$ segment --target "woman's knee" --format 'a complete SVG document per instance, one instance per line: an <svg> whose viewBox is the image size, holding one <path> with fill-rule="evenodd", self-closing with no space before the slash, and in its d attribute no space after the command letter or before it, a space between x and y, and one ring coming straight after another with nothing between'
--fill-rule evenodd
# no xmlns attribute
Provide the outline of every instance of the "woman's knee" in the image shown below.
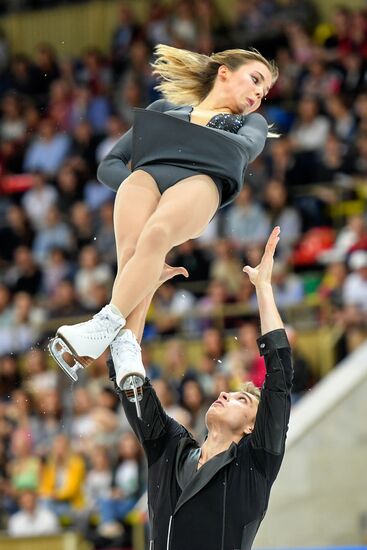
<svg viewBox="0 0 367 550"><path fill-rule="evenodd" d="M145 251L154 251L162 249L162 251L170 249L170 232L168 224L163 221L154 221L147 225L138 241L137 245L137 249L144 248Z"/></svg>

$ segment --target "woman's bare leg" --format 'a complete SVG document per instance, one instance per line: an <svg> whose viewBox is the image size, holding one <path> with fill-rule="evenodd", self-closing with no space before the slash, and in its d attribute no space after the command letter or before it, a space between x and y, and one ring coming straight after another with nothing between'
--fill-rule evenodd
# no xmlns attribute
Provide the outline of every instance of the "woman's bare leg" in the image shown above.
<svg viewBox="0 0 367 550"><path fill-rule="evenodd" d="M115 236L117 253L118 269L114 285L115 289L123 269L130 258L134 255L137 242L144 227L147 221L154 212L159 202L161 195L157 187L153 178L145 172L141 171L136 171L127 178L119 189L116 198L114 208L114 216ZM136 336L142 321L142 317L146 317L147 307L146 300L145 299L129 314L125 327L131 329Z"/></svg>
<svg viewBox="0 0 367 550"><path fill-rule="evenodd" d="M165 257L170 250L175 246L200 235L206 227L218 208L219 198L218 191L212 179L205 175L198 175L184 179L164 192L155 211L149 218L138 240L135 252L115 281L111 303L118 307L125 319L156 287L163 269Z"/></svg>
<svg viewBox="0 0 367 550"><path fill-rule="evenodd" d="M130 327L135 335L138 342L140 343L142 339L144 330L147 313L151 302L154 295L157 289L163 284L170 279L178 275L182 275L188 278L189 274L184 267L173 267L165 264L158 283L155 288L141 303L138 307L141 313L140 317L136 316L134 319L134 328Z"/></svg>

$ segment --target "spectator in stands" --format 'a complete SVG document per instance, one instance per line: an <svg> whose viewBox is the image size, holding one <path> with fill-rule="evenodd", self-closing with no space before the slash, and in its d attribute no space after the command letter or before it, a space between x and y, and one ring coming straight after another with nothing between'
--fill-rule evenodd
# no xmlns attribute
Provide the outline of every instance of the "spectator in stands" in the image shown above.
<svg viewBox="0 0 367 550"><path fill-rule="evenodd" d="M74 203L83 199L83 188L82 183L77 172L70 167L72 166L64 165L59 171L56 178L58 197L58 207L63 216L67 216Z"/></svg>
<svg viewBox="0 0 367 550"><path fill-rule="evenodd" d="M26 127L22 111L22 104L20 98L14 95L7 95L2 99L1 106L2 115L0 121L0 138L5 141L17 142L21 145L25 138Z"/></svg>
<svg viewBox="0 0 367 550"><path fill-rule="evenodd" d="M274 293L278 306L281 310L284 308L290 307L301 303L304 297L304 289L302 279L296 274L290 273L287 264L283 261L279 260L274 262L273 271L273 277L272 281Z"/></svg>
<svg viewBox="0 0 367 550"><path fill-rule="evenodd" d="M69 132L71 128L71 106L72 90L71 83L64 79L60 79L53 82L50 89L50 97L49 97L47 113L49 117L53 120L58 130L65 132Z"/></svg>
<svg viewBox="0 0 367 550"><path fill-rule="evenodd" d="M181 397L180 404L190 413L191 419L191 427L193 435L199 442L203 442L207 434L207 428L205 422L205 415L208 408L208 404L206 401L204 392L198 380L189 376L185 377L180 389Z"/></svg>
<svg viewBox="0 0 367 550"><path fill-rule="evenodd" d="M349 143L351 139L355 134L355 120L347 101L342 95L330 94L325 97L325 107L326 111L331 118L331 131L343 142L347 144Z"/></svg>
<svg viewBox="0 0 367 550"><path fill-rule="evenodd" d="M10 309L11 294L9 288L4 284L0 282L0 329L5 328L10 324L11 320L11 307Z"/></svg>
<svg viewBox="0 0 367 550"><path fill-rule="evenodd" d="M70 442L65 434L60 434L53 440L52 453L45 465L41 476L40 495L43 504L57 516L71 515L84 505L83 485L85 476L85 463L81 457L73 453L70 447Z"/></svg>
<svg viewBox="0 0 367 550"><path fill-rule="evenodd" d="M125 72L126 69L129 63L129 56L131 47L134 41L139 34L140 28L136 20L134 12L126 2L123 2L118 8L118 23L113 33L111 44L111 58L113 70L115 74L115 77Z"/></svg>
<svg viewBox="0 0 367 550"><path fill-rule="evenodd" d="M95 173L97 168L96 161L96 151L100 138L93 133L93 128L88 120L83 120L76 124L72 133L72 140L70 152L71 156L79 156L87 163L90 168L91 174Z"/></svg>
<svg viewBox="0 0 367 550"><path fill-rule="evenodd" d="M168 8L167 6L157 2L153 2L149 4L149 14L144 26L144 33L150 46L153 47L158 44L161 43L172 45L172 39L169 31Z"/></svg>
<svg viewBox="0 0 367 550"><path fill-rule="evenodd" d="M61 282L72 274L72 266L64 250L60 248L56 248L51 250L47 258L46 265L43 271L43 275L42 286L43 292L47 297L51 297L57 290L57 288Z"/></svg>
<svg viewBox="0 0 367 550"><path fill-rule="evenodd" d="M23 353L37 342L40 338L42 325L45 319L45 311L40 307L35 305L31 295L25 292L17 292L14 296L12 315L12 321L10 327L10 331L12 338L11 350L19 353Z"/></svg>
<svg viewBox="0 0 367 550"><path fill-rule="evenodd" d="M316 152L323 147L326 141L330 126L328 119L320 113L318 102L315 98L306 96L302 98L298 104L297 113L297 117L293 125L289 136L292 144L293 150L299 153L306 152Z"/></svg>
<svg viewBox="0 0 367 550"><path fill-rule="evenodd" d="M346 264L344 260L344 255L340 257L331 258L324 273L321 283L318 289L318 293L321 298L329 300L330 303L333 308L341 309L343 303L342 294L344 283L348 273Z"/></svg>
<svg viewBox="0 0 367 550"><path fill-rule="evenodd" d="M111 106L107 97L103 96L94 96L86 84L80 84L73 88L74 90L71 109L71 120L72 128L74 128L83 121L89 123L93 129L93 132L97 134L104 134L107 120L111 112Z"/></svg>
<svg viewBox="0 0 367 550"><path fill-rule="evenodd" d="M45 214L49 209L50 207L55 205L58 199L58 194L54 187L47 183L46 182L46 178L44 174L40 172L35 172L33 175L33 184L30 190L27 191L23 196L22 201L22 205L28 217L32 224L33 228L37 231L44 229L46 226L46 219Z"/></svg>
<svg viewBox="0 0 367 550"><path fill-rule="evenodd" d="M18 53L11 57L7 72L5 74L3 86L5 92L10 91L18 93L21 95L31 97L35 95L35 77L36 77L34 68L28 56L23 53Z"/></svg>
<svg viewBox="0 0 367 550"><path fill-rule="evenodd" d="M71 251L73 243L71 229L69 225L63 221L62 221L59 209L55 206L51 206L45 213L45 227L37 233L33 245L33 253L35 258L40 264L44 264L47 260L48 254L55 248L61 248L67 251Z"/></svg>
<svg viewBox="0 0 367 550"><path fill-rule="evenodd" d="M90 468L86 476L85 485L85 494L87 510L89 514L95 514L99 513L99 503L101 499L106 499L110 497L113 477L112 468L113 470L112 462L106 447L98 446L91 449L90 456Z"/></svg>
<svg viewBox="0 0 367 550"><path fill-rule="evenodd" d="M134 434L130 431L123 434L119 442L118 451L117 466L113 475L113 487L109 498L99 498L99 508L101 516L101 522L98 529L99 533L104 536L110 538L114 538L122 533L123 529L120 522L124 520L136 503L141 493L141 448Z"/></svg>
<svg viewBox="0 0 367 550"><path fill-rule="evenodd" d="M330 133L325 144L325 146L317 159L315 165L315 171L314 182L319 182L326 183L331 182L336 184L341 183L344 181L350 181L350 177L348 176L352 171L352 161L345 148L342 141L335 134Z"/></svg>
<svg viewBox="0 0 367 550"><path fill-rule="evenodd" d="M101 186L97 180L92 178L93 179L88 179L84 187L84 204L89 210L93 212L97 210L106 202L113 202L115 196L114 192L105 186Z"/></svg>
<svg viewBox="0 0 367 550"><path fill-rule="evenodd" d="M97 429L97 425L93 415L93 410L95 403L88 389L83 387L78 387L73 393L73 405L72 418L73 418L70 429L70 434L73 450L84 454L87 450L93 451L93 437Z"/></svg>
<svg viewBox="0 0 367 550"><path fill-rule="evenodd" d="M74 242L75 242L75 249L80 252L84 247L94 243L96 232L95 226L91 211L84 202L78 201L73 204L70 214L70 224L72 229Z"/></svg>
<svg viewBox="0 0 367 550"><path fill-rule="evenodd" d="M115 449L122 431L124 431L127 427L127 423L120 413L118 402L114 393L110 386L104 385L96 395L94 408L93 409L93 417L96 427L93 439L93 444L106 446L112 453Z"/></svg>
<svg viewBox="0 0 367 550"><path fill-rule="evenodd" d="M39 458L32 453L32 434L25 428L19 427L12 433L11 444L11 454L12 458L9 462L9 471L11 484L14 496L19 491L27 489L37 491L39 486L41 471L41 462Z"/></svg>
<svg viewBox="0 0 367 550"><path fill-rule="evenodd" d="M299 185L309 183L311 175L308 172L304 173L304 170L297 164L295 155L294 154L291 140L288 137L282 136L279 139L273 140L270 146L270 153L268 161L268 170L270 179L280 181L284 183L288 189L293 185Z"/></svg>
<svg viewBox="0 0 367 550"><path fill-rule="evenodd" d="M5 274L5 281L13 293L21 292L25 292L33 296L37 295L41 291L42 273L40 269L34 260L31 250L25 246L18 246L14 252L14 266L7 270Z"/></svg>
<svg viewBox="0 0 367 550"><path fill-rule="evenodd" d="M35 396L39 393L56 390L57 384L57 374L54 369L48 369L47 357L45 353L42 349L38 348L36 349L32 349L27 352L24 357L24 384L28 391L34 396Z"/></svg>
<svg viewBox="0 0 367 550"><path fill-rule="evenodd" d="M244 250L249 243L262 245L266 240L270 227L268 218L264 210L260 204L253 201L250 186L246 184L237 197L233 205L225 215L224 222L224 233L226 238L231 240L238 250Z"/></svg>
<svg viewBox="0 0 367 550"><path fill-rule="evenodd" d="M187 330L194 330L194 324L188 319L186 320L181 318L189 313L195 305L196 300L194 295L189 291L185 289L177 289L171 281L168 281L158 289L153 300L153 304L155 315L154 324L156 329L159 334L164 335L174 334L179 327L186 327Z"/></svg>
<svg viewBox="0 0 367 550"><path fill-rule="evenodd" d="M293 375L292 390L291 394L292 404L296 403L311 387L314 382L314 378L310 364L304 355L299 350L297 347L297 332L291 325L286 325L285 328L288 339L292 349L292 356L294 373Z"/></svg>
<svg viewBox="0 0 367 550"><path fill-rule="evenodd" d="M197 375L199 383L203 390L206 396L210 396L214 395L215 379L217 372L221 372L219 370L221 360L216 360L211 357L209 353L204 353L201 357L198 366L198 373Z"/></svg>
<svg viewBox="0 0 367 550"><path fill-rule="evenodd" d="M259 356L257 347L258 329L253 322L247 322L242 325L238 331L237 341L238 345L236 349L227 353L223 360L223 370L230 374L232 380L232 384L237 387L241 383L247 381L253 382L256 386L261 387L265 378L265 365L263 357Z"/></svg>
<svg viewBox="0 0 367 550"><path fill-rule="evenodd" d="M124 127L125 125L127 130L133 123L134 115L134 108L141 108L146 102L146 101L143 95L142 83L138 79L136 75L131 74L129 77L125 77L120 83L116 91L114 101L115 108L119 116L124 122ZM149 95L147 91L145 95Z"/></svg>
<svg viewBox="0 0 367 550"><path fill-rule="evenodd" d="M194 5L187 0L180 0L174 7L170 17L170 33L175 47L180 47L188 49L192 48L197 43L198 37L198 28L194 10Z"/></svg>
<svg viewBox="0 0 367 550"><path fill-rule="evenodd" d="M151 347L146 343L142 343L142 360L146 370L148 378L153 381L157 379L161 378L162 374L161 369L157 363L153 360L152 351Z"/></svg>
<svg viewBox="0 0 367 550"><path fill-rule="evenodd" d="M39 43L36 50L34 73L35 71L34 80L34 85L37 95L37 99L40 105L43 106L47 103L48 96L52 83L60 77L60 72L56 52L50 44L46 43Z"/></svg>
<svg viewBox="0 0 367 550"><path fill-rule="evenodd" d="M107 63L101 50L96 47L88 48L83 57L81 67L76 70L76 78L77 82L87 87L95 97L102 97L107 94L111 85L111 71Z"/></svg>
<svg viewBox="0 0 367 550"><path fill-rule="evenodd" d="M198 245L194 240L189 240L178 246L173 253L174 263L184 267L188 272L190 277L190 281L195 282L202 282L207 281L209 277L210 265L211 261L209 255L202 249Z"/></svg>
<svg viewBox="0 0 367 550"><path fill-rule="evenodd" d="M96 149L96 163L99 164L106 156L111 150L120 138L128 129L126 124L119 116L115 115L111 115L108 119L106 125L106 136L98 145Z"/></svg>
<svg viewBox="0 0 367 550"><path fill-rule="evenodd" d="M214 362L222 363L221 361L226 352L226 345L224 333L216 327L212 327L205 330L202 335L202 349L203 355L210 357Z"/></svg>
<svg viewBox="0 0 367 550"><path fill-rule="evenodd" d="M39 388L34 395L35 406L37 415L40 421L38 425L38 429L35 435L35 448L37 453L41 456L45 458L51 453L55 438L63 431L63 417L65 412L62 407L61 395L56 388L43 391ZM47 484L50 480L49 475L51 470L47 469ZM45 481L44 470L42 470L42 477L41 482ZM51 464L54 464L54 460L52 457Z"/></svg>
<svg viewBox="0 0 367 550"><path fill-rule="evenodd" d="M211 265L210 272L210 279L222 281L227 288L230 295L234 295L238 290L243 279L241 275L241 263L238 257L235 255L234 248L231 241L222 239L224 240L218 240L215 249L216 258L214 260Z"/></svg>
<svg viewBox="0 0 367 550"><path fill-rule="evenodd" d="M185 426L188 430L191 430L191 418L190 413L178 404L178 393L177 388L174 388L172 382L165 378L160 378L152 381L152 384L162 405L167 413L178 421L179 418L182 419Z"/></svg>
<svg viewBox="0 0 367 550"><path fill-rule="evenodd" d="M200 315L197 322L198 330L204 330L213 326L215 326L215 313L219 313L223 314L225 305L232 303L233 301L229 295L227 287L223 281L219 280L212 280L208 286L206 295L197 302L197 308ZM224 318L225 328L232 328L234 323L234 319L227 316Z"/></svg>
<svg viewBox="0 0 367 550"><path fill-rule="evenodd" d="M67 155L70 148L70 139L68 135L58 132L52 119L46 118L41 121L38 131L38 134L26 150L24 161L24 170L29 172L38 171L43 172L49 176L54 177L61 166Z"/></svg>
<svg viewBox="0 0 367 550"><path fill-rule="evenodd" d="M113 202L107 200L99 209L99 220L98 227L96 231L96 238L95 242L96 248L102 261L111 265L115 266L117 261L113 221Z"/></svg>
<svg viewBox="0 0 367 550"><path fill-rule="evenodd" d="M339 61L342 73L342 85L341 92L355 97L359 93L363 91L364 84L366 81L366 67L363 58L356 52L351 51L342 56Z"/></svg>
<svg viewBox="0 0 367 550"><path fill-rule="evenodd" d="M288 258L294 245L300 237L301 233L301 219L299 214L295 208L288 204L288 196L286 187L281 181L273 180L268 183L265 192L265 197L266 210L271 226L279 225L282 229L282 242L279 247L278 254L284 260Z"/></svg>
<svg viewBox="0 0 367 550"><path fill-rule="evenodd" d="M51 511L39 503L35 489L26 489L21 492L19 496L19 506L20 510L10 517L8 525L8 534L12 537L29 537L36 536L55 535L60 532L60 526L56 515Z"/></svg>
<svg viewBox="0 0 367 550"><path fill-rule="evenodd" d="M24 211L19 205L10 205L7 209L5 214L6 218L4 226L0 228L0 240L1 244L0 251L0 266L7 266L13 259L14 250L19 246L23 245L28 247L32 245L34 237L34 232Z"/></svg>
<svg viewBox="0 0 367 550"><path fill-rule="evenodd" d="M49 300L47 306L48 318L57 318L79 316L83 314L85 310L79 302L77 298L75 289L72 281L64 278L58 285L53 295Z"/></svg>
<svg viewBox="0 0 367 550"><path fill-rule="evenodd" d="M182 378L186 375L195 374L194 370L190 364L184 342L177 338L173 338L167 341L165 349L165 358L164 356L165 371L166 375L174 386L175 389L178 389L182 381Z"/></svg>
<svg viewBox="0 0 367 550"><path fill-rule="evenodd" d="M78 298L81 304L87 309L94 310L97 306L96 302L91 293L95 285L102 284L109 292L112 286L112 272L109 265L101 262L97 250L95 246L89 245L83 247L79 255L79 268L76 273L75 280L75 286Z"/></svg>
<svg viewBox="0 0 367 550"><path fill-rule="evenodd" d="M367 250L357 250L351 254L349 261L349 265L351 272L346 279L343 286L343 301L346 306L355 306L360 312L366 314L367 310Z"/></svg>
<svg viewBox="0 0 367 550"><path fill-rule="evenodd" d="M12 392L17 389L21 387L22 379L20 370L17 358L14 354L10 355L5 355L3 350L1 350L0 363L0 401L5 402L10 400Z"/></svg>
<svg viewBox="0 0 367 550"><path fill-rule="evenodd" d="M299 91L302 97L303 96L311 97L328 101L329 97L336 95L340 91L341 85L341 75L333 69L327 66L325 62L320 59L311 59L307 69L307 73L302 80Z"/></svg>

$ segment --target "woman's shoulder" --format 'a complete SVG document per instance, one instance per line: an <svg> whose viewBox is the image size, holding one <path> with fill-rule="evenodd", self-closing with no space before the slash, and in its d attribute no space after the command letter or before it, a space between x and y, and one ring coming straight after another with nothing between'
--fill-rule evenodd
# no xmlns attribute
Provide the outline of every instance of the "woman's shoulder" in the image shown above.
<svg viewBox="0 0 367 550"><path fill-rule="evenodd" d="M146 107L147 110L151 110L163 112L170 110L176 109L180 109L182 106L177 105L163 98L155 101Z"/></svg>

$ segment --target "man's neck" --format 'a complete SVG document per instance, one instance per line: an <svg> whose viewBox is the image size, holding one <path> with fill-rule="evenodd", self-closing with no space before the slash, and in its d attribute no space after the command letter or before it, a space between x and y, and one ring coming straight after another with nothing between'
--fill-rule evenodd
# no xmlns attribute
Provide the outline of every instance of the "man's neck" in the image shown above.
<svg viewBox="0 0 367 550"><path fill-rule="evenodd" d="M201 448L201 453L200 462L204 463L216 455L228 449L233 442L238 443L242 437L242 435L235 435L227 433L221 431L211 430Z"/></svg>

